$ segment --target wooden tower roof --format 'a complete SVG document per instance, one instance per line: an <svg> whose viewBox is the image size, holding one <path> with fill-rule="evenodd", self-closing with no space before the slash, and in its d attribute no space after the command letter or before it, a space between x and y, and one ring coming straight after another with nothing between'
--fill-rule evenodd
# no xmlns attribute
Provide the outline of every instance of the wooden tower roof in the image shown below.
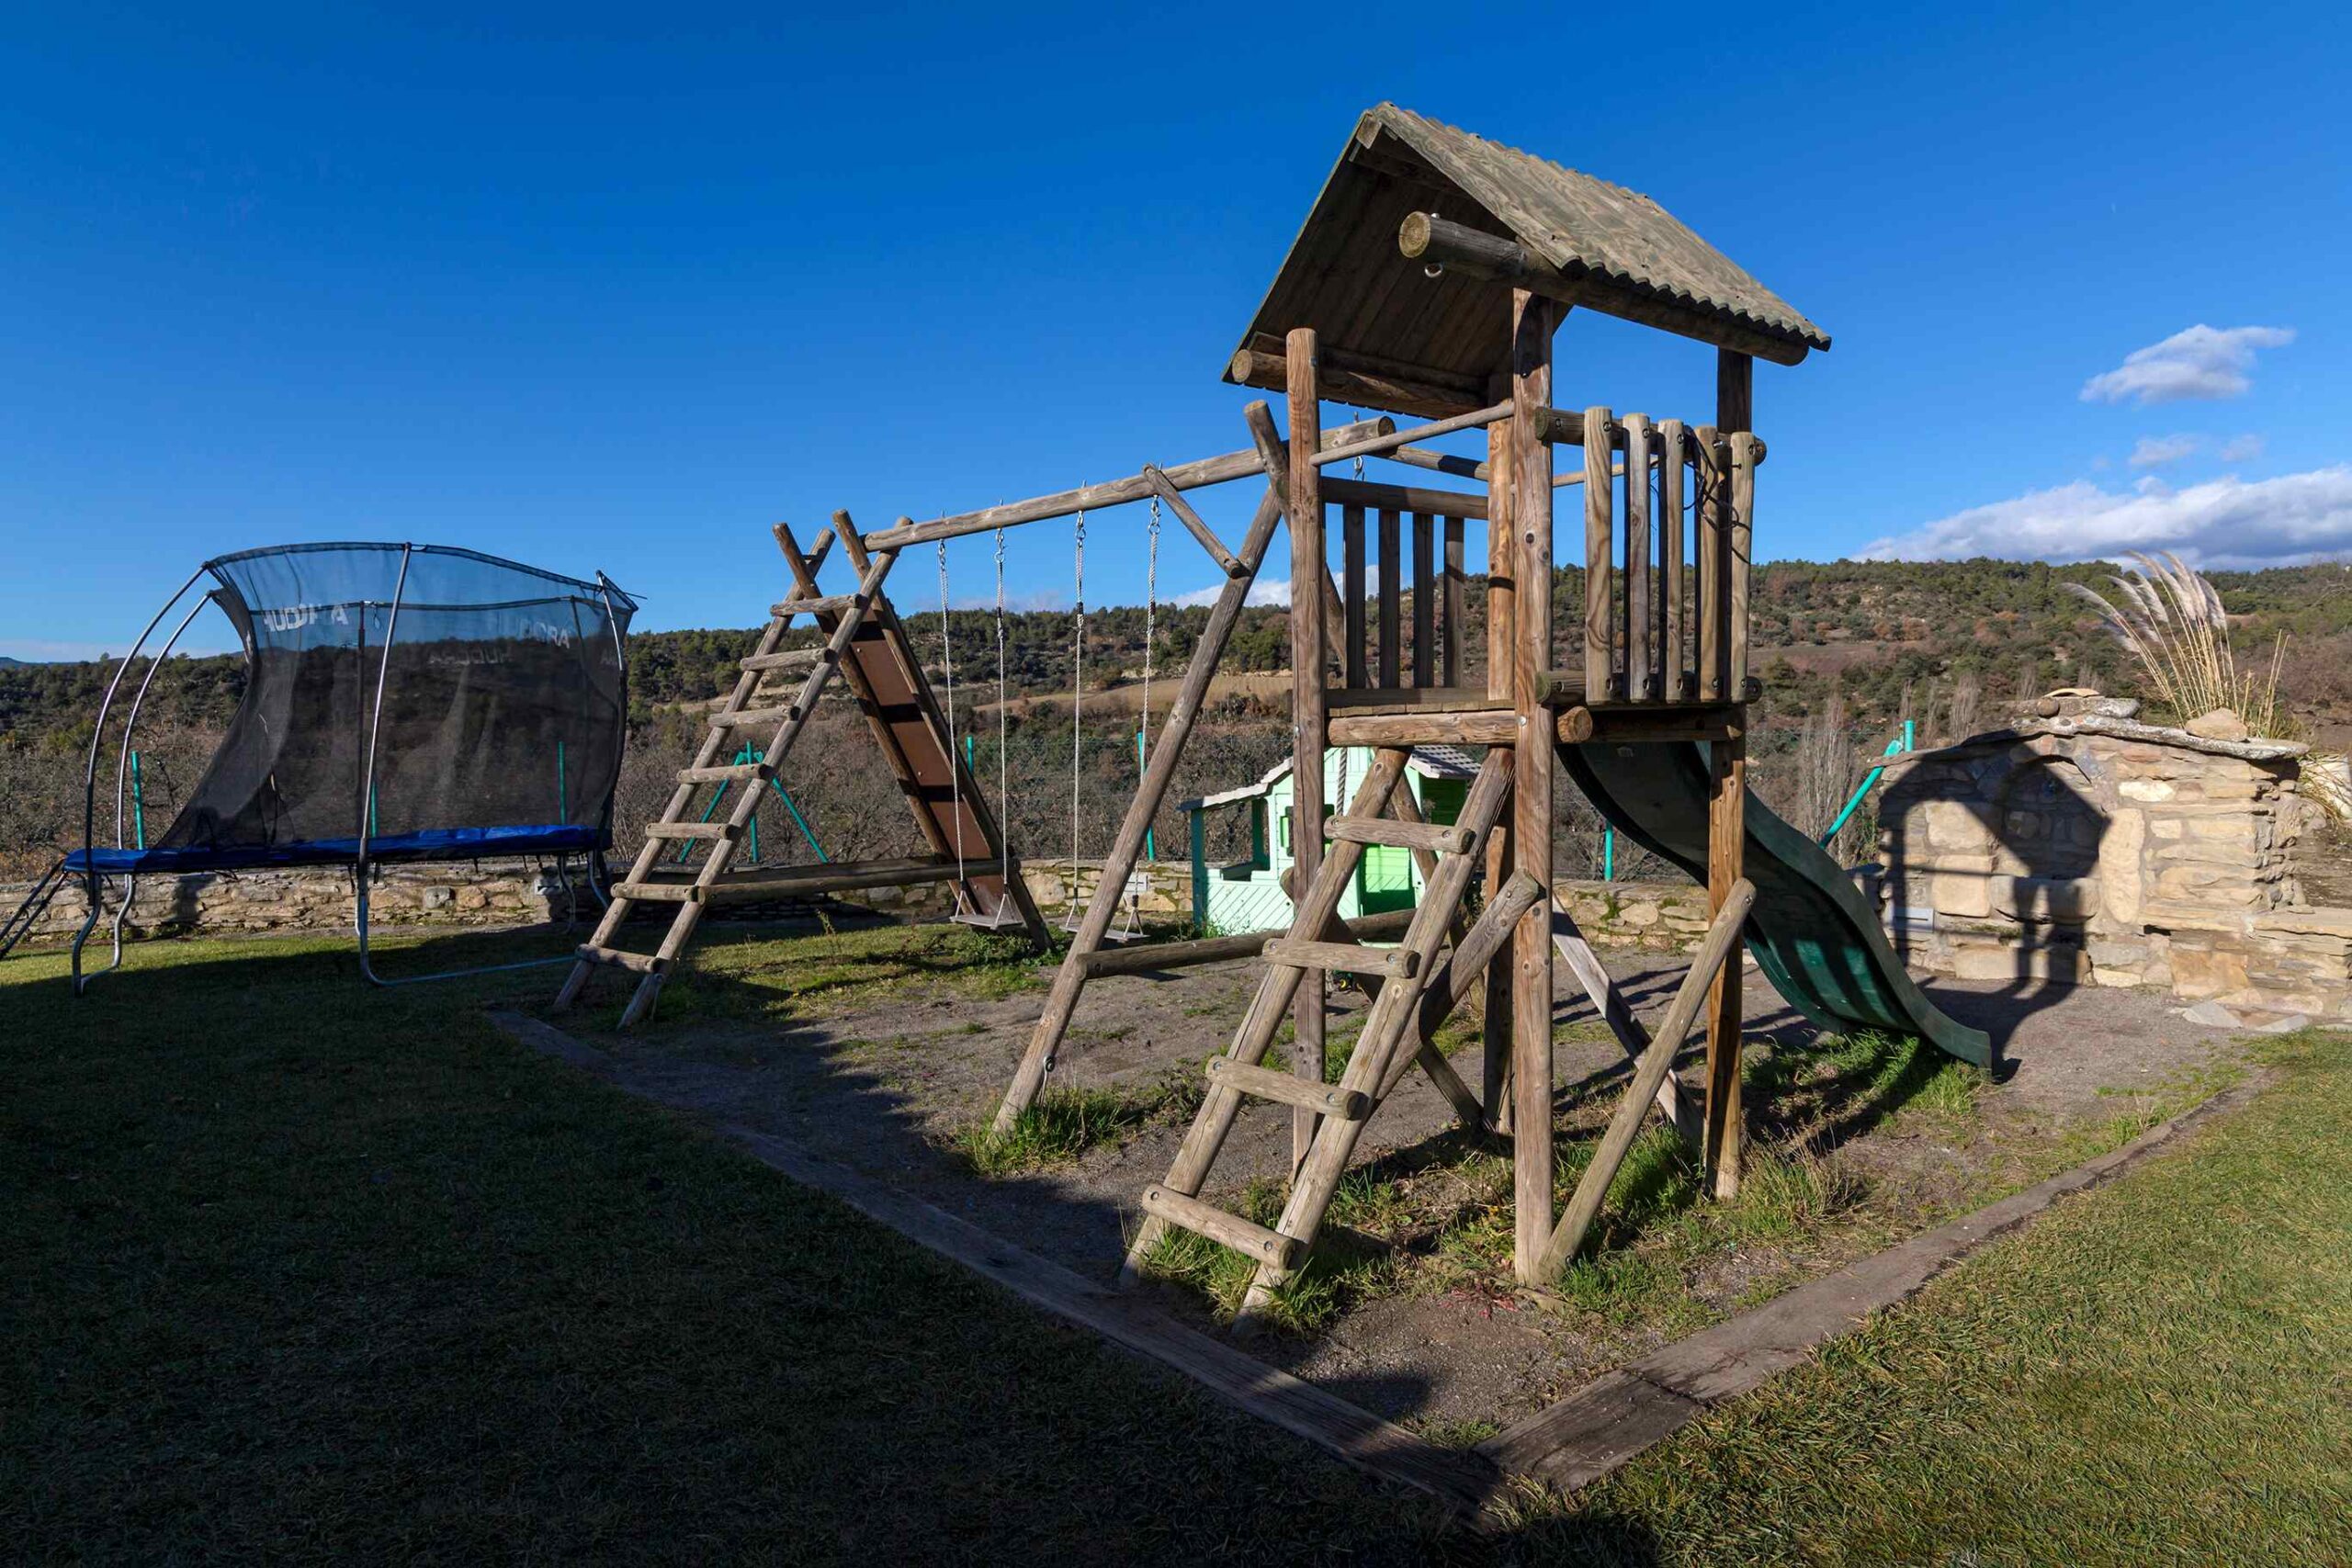
<svg viewBox="0 0 2352 1568"><path fill-rule="evenodd" d="M1317 329L1323 363L1332 370L1378 377L1402 389L1383 405L1422 413L1487 404L1487 375L1507 361L1507 312L1497 308L1493 283L1455 267L1431 278L1425 263L1400 251L1399 231L1408 215L1426 212L1518 245L1546 292L1588 308L1788 365L1831 342L1823 331L1647 197L1383 102L1362 117L1228 366L1227 381L1279 389L1284 333L1298 326Z"/></svg>

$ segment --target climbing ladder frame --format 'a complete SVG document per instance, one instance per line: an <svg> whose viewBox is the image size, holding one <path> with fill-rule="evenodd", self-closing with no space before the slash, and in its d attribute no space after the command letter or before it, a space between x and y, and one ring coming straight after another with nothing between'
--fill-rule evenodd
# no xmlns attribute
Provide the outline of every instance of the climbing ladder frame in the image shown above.
<svg viewBox="0 0 2352 1568"><path fill-rule="evenodd" d="M996 912L1006 899L1039 951L1049 945L1046 925L1004 847L1000 829L956 750L918 659L882 586L899 550L869 550L845 513L839 513L812 552L804 553L786 525L773 530L793 580L710 723L704 740L636 857L557 997L559 1010L574 1003L598 967L616 967L640 976L619 1021L629 1028L649 1014L710 905L725 901L812 896L858 888L955 882L969 906ZM928 857L734 871L732 862L770 780L779 772L836 672L844 680L931 848ZM660 947L649 954L620 948L616 940L632 908L647 901L676 906ZM841 597L822 594L817 574L836 541L857 575L855 591ZM806 615L827 637L820 648L786 650L779 647L795 618ZM726 815L693 810L703 785L725 788L744 784ZM756 763L720 763L742 735L765 729L769 737ZM703 850L701 864L680 870L663 868L661 858L681 845ZM772 675L799 678L788 700L765 685Z"/></svg>

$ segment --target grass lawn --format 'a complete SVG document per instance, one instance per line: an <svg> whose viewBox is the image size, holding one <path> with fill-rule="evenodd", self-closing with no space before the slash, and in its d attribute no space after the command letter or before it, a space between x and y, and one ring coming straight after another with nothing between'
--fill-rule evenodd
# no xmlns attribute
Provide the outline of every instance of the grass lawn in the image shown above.
<svg viewBox="0 0 2352 1568"><path fill-rule="evenodd" d="M2344 1375L2352 1357L2352 1045L2311 1034L2275 1046L2280 1086L2196 1141L1982 1252L1902 1311L1571 1501L1528 1494L1500 1535L1474 1539L1161 1374L1064 1329L662 1111L526 1052L483 1021L482 1004L542 1001L555 970L383 993L363 988L339 942L152 943L76 1004L53 957L0 964L0 1536L17 1560L335 1559L1177 1562L1245 1551L1265 1562L2324 1562L2352 1558L2352 1420ZM541 937L450 942L472 959L550 942Z"/></svg>

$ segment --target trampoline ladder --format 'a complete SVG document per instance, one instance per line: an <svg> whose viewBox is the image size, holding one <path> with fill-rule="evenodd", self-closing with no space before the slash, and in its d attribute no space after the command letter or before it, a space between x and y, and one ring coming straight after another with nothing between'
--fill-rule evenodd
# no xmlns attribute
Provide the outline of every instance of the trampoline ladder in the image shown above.
<svg viewBox="0 0 2352 1568"><path fill-rule="evenodd" d="M51 867L33 886L17 907L0 926L0 957L4 957L21 940L31 931L65 881L65 861L62 859Z"/></svg>
<svg viewBox="0 0 2352 1568"><path fill-rule="evenodd" d="M664 979L689 943L706 908L708 893L729 868L767 784L788 754L853 642L881 603L881 586L898 553L885 549L865 562L854 594L827 597L805 582L775 605L753 656L742 661L742 673L716 714L692 766L680 771L678 784L661 819L650 826L628 878L611 886L611 900L590 941L576 949L577 961L555 1001L560 1010L575 1000L596 967L615 967L641 976L618 1024L627 1029L650 1011ZM768 670L798 669L802 659L779 657L778 645L794 619L804 613L834 622L789 701L778 706L760 688ZM630 911L640 902L661 902L675 908L657 951L644 954L619 948L616 940ZM738 780L747 783L726 817L698 822L691 814L699 784ZM662 854L681 843L707 843L707 854L691 879L654 879ZM744 731L769 731L759 762L722 765L718 759L747 743ZM829 540L806 565L821 559Z"/></svg>

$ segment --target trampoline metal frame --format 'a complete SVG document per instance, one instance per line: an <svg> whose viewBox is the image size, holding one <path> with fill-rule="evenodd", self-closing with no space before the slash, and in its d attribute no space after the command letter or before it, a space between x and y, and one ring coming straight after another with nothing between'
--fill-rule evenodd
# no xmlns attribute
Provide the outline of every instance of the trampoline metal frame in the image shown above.
<svg viewBox="0 0 2352 1568"><path fill-rule="evenodd" d="M369 946L368 874L373 866L369 857L382 705L409 567L416 547L404 541L379 663L373 708L370 712L366 771L358 806L357 852L351 868L354 889L354 929L361 976L373 986L386 987L572 963L576 954L453 969L410 976L385 977L375 972ZM216 563L207 560L156 611L110 679L101 703L85 766L84 869L88 911L71 945L73 995L84 995L90 981L121 966L123 926L137 894L138 872L123 873L125 888L111 922L111 953L106 967L84 973L83 951L103 911L103 889L109 874L98 868L95 849L95 787L107 716L123 679L157 626ZM190 608L154 657L138 686L126 718L118 769L117 841L123 840L124 794L130 745L144 698L164 660L212 596L208 593ZM616 722L625 742L627 721L627 658L611 594L615 584L599 570L594 587L605 606L623 694ZM559 852L552 860L567 904L566 929L576 924L576 891L569 869L570 854ZM598 876L599 852L584 854L587 887L601 908L610 903Z"/></svg>

